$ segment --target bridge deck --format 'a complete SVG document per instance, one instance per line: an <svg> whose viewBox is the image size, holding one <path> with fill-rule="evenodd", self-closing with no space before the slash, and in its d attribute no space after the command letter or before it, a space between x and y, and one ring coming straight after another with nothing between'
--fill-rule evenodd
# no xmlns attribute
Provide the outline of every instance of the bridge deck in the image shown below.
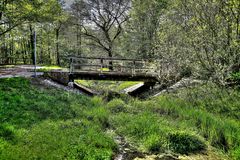
<svg viewBox="0 0 240 160"><path fill-rule="evenodd" d="M152 82L158 82L158 79L156 74L140 73L134 73L136 74L118 72L107 72L89 71L78 71L76 72L71 72L69 76L70 80L78 79L93 80L105 80L122 81L135 81Z"/></svg>

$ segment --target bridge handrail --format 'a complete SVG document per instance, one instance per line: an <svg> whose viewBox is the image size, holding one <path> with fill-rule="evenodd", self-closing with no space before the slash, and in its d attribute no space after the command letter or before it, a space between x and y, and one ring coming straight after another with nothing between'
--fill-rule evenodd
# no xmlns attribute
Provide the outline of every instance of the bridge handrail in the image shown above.
<svg viewBox="0 0 240 160"><path fill-rule="evenodd" d="M102 67L106 68L111 67L118 67L132 69L147 70L154 69L154 67L145 67L137 68L133 66L121 65L106 65L106 64L102 66L103 65L93 64L73 64L74 67Z"/></svg>
<svg viewBox="0 0 240 160"><path fill-rule="evenodd" d="M140 59L126 58L109 57L93 57L79 56L68 56L69 59L73 58L74 59L90 59L101 60L101 59L105 60L109 60L124 61L140 61L138 62L143 61L152 61L157 59Z"/></svg>
<svg viewBox="0 0 240 160"><path fill-rule="evenodd" d="M158 76L163 75L163 74L168 75L170 70L169 69L170 63L172 62L161 59L135 59L127 58L105 57L96 57L76 56L71 55L67 57L70 60L69 71L70 74L79 72L94 71L101 73L109 72L110 73L130 73L133 75L142 73L145 74L151 73L153 74L157 74ZM104 69L108 67L108 70Z"/></svg>

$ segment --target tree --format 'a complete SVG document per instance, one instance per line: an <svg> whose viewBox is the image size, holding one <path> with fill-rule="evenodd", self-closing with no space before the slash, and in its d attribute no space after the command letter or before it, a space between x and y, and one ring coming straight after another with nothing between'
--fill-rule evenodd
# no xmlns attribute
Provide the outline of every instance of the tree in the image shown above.
<svg viewBox="0 0 240 160"><path fill-rule="evenodd" d="M1 46L1 50L5 53L5 57L14 56L14 48L16 53L21 53L16 50L20 48L13 45L19 46L18 44L14 44L13 41L9 41L12 39L19 39L19 35L11 34L17 31L22 32L21 39L27 42L21 42L21 46L23 46L24 50L24 54L30 52L32 55L31 57L33 58L33 34L34 30L38 30L38 27L44 26L46 24L51 24L51 27L55 32L56 41L53 41L55 45L56 49L54 53L56 57L56 64L60 64L59 41L59 37L61 26L67 17L65 13L62 8L62 4L61 0L34 0L30 1L26 0L17 1L11 0L4 0L0 2L0 38L2 39ZM42 47L44 44L43 36L38 35L41 39L41 58L43 58L43 51ZM44 29L39 29L41 30L40 35ZM44 38L48 38L50 36L45 36ZM26 31L28 34L30 35L26 35ZM44 30L48 33L49 31Z"/></svg>
<svg viewBox="0 0 240 160"><path fill-rule="evenodd" d="M155 52L156 44L159 38L158 37L158 32L160 28L161 16L165 14L164 13L166 9L168 4L166 0L133 0L132 3L132 9L130 13L131 17L129 22L127 25L126 34L127 40L128 38L127 43L129 50L131 50L138 56L142 56L140 57L147 58L154 57L156 53Z"/></svg>
<svg viewBox="0 0 240 160"><path fill-rule="evenodd" d="M240 44L239 37L240 1L232 0L227 1L223 0L210 1L206 0L173 0L171 6L164 16L161 22L162 29L158 33L159 35L158 54L171 58L179 63L180 66L191 66L195 76L208 79L210 78L214 81L222 85L231 72L231 66L239 62L240 56L239 58Z"/></svg>
<svg viewBox="0 0 240 160"><path fill-rule="evenodd" d="M54 17L55 32L56 34L56 64L59 65L60 65L60 58L59 45L59 41L60 31L64 22L67 20L68 16L64 11L62 8L64 6L64 2L60 0L59 2L58 0L58 3L56 7L55 12L58 15Z"/></svg>
<svg viewBox="0 0 240 160"><path fill-rule="evenodd" d="M76 1L72 6L73 16L81 20L74 22L81 27L81 34L91 42L90 44L95 46L103 50L107 53L109 57L113 57L113 50L115 43L116 39L120 36L123 30L123 24L128 20L128 16L130 7L130 0L82 0ZM112 64L110 61L110 67Z"/></svg>
<svg viewBox="0 0 240 160"><path fill-rule="evenodd" d="M19 25L23 23L24 20L26 15L24 14L23 16L22 11L22 2L17 2L13 0L2 0L0 3L0 36L1 36L10 31ZM18 6L16 5L21 4Z"/></svg>

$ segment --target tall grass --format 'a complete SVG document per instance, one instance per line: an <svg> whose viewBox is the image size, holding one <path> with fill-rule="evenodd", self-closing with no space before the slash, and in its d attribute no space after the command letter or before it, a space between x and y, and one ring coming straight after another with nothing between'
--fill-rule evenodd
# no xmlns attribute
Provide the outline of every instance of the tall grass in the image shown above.
<svg viewBox="0 0 240 160"><path fill-rule="evenodd" d="M183 129L176 126L174 122L159 116L147 108L151 106L145 105L141 106L141 104L135 101L132 103L136 105L125 105L125 112L122 112L111 117L110 121L114 128L116 128L118 133L127 137L130 142L144 152L148 152L155 153L163 152L168 150L172 150L173 152L182 153L191 153L197 151L201 151L206 149L206 147L203 140L198 138L200 137L197 134L191 131L186 133ZM108 103L113 109L113 101ZM120 102L116 103L116 107L118 107L119 103Z"/></svg>
<svg viewBox="0 0 240 160"><path fill-rule="evenodd" d="M183 153L181 149L189 145L190 144L184 146L185 138L181 137L181 133L187 134L188 138L192 139L192 136L201 141L204 139L206 143L221 150L227 154L232 155L232 158L238 159L239 155L240 137L240 124L236 115L240 114L238 110L240 102L238 91L219 88L215 86L208 90L206 90L207 86L203 86L198 88L183 90L178 95L172 94L159 97L146 101L133 100L127 104L114 100L108 103L112 111L114 108L114 103L116 109L120 108L124 111L111 118L112 124L118 129L119 133L129 137L131 141L141 148L150 151L165 149L170 149ZM170 135L180 136L183 140L181 144L180 151L171 145ZM188 148L185 152L190 152L196 149L192 148ZM200 145L198 149L202 149L204 145ZM172 134L176 131L180 131L176 134ZM193 142L196 140L191 140L188 142ZM199 95L197 95L197 91L199 91ZM122 104L122 108L118 106ZM229 114L228 110L231 110Z"/></svg>
<svg viewBox="0 0 240 160"><path fill-rule="evenodd" d="M169 97L161 97L156 100L157 104L152 109L156 111L156 110L160 109L160 110L159 114L162 116L166 116L171 117L176 120L183 121L184 121L191 126L194 126L200 134L214 146L227 151L227 150L232 149L237 146L238 146L240 141L239 137L240 131L240 124L236 121L232 119L227 118L223 118L219 115L217 115L213 114L201 109L197 109L196 107L189 107L192 105L189 103L185 103L184 101L177 99L177 100L173 98ZM167 105L165 104L168 103Z"/></svg>

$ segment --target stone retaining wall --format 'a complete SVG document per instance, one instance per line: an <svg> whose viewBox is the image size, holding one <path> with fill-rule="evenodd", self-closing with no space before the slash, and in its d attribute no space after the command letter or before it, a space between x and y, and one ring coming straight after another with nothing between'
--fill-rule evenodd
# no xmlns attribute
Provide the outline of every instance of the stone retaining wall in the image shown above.
<svg viewBox="0 0 240 160"><path fill-rule="evenodd" d="M46 72L45 71L44 76L50 78L55 81L64 85L68 85L69 81L69 73L67 72L56 71L52 71L50 72Z"/></svg>

